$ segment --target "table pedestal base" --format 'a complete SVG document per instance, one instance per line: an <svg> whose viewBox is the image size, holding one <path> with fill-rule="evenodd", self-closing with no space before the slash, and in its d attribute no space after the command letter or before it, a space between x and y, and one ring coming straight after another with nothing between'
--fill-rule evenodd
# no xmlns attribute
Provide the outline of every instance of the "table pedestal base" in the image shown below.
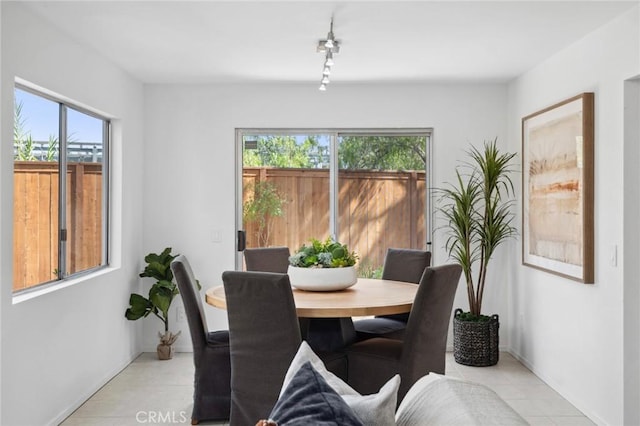
<svg viewBox="0 0 640 426"><path fill-rule="evenodd" d="M356 338L356 334L353 323L351 318L300 318L301 332L303 337L314 351L327 352L341 350L348 345L354 342Z"/></svg>

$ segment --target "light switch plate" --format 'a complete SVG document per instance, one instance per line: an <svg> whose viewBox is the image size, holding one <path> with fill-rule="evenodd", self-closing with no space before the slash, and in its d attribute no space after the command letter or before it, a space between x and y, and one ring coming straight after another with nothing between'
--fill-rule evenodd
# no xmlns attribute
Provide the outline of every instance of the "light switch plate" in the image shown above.
<svg viewBox="0 0 640 426"><path fill-rule="evenodd" d="M617 265L617 245L612 245L610 248L610 264L612 267L616 267Z"/></svg>

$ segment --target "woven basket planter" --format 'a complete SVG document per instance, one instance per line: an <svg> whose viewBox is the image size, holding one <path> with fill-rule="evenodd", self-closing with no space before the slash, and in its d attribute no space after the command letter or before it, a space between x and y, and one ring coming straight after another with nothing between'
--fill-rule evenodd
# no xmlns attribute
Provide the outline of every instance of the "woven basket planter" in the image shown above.
<svg viewBox="0 0 640 426"><path fill-rule="evenodd" d="M454 358L457 363L470 366L491 366L497 364L499 357L499 320L498 315L492 315L490 320L485 322L465 321L460 320L458 317L463 311L460 309L455 309L453 324L454 348Z"/></svg>

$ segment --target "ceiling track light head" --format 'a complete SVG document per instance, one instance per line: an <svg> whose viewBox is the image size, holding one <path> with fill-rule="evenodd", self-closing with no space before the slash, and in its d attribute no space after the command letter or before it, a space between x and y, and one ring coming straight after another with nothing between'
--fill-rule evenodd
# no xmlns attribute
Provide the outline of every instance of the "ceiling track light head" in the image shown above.
<svg viewBox="0 0 640 426"><path fill-rule="evenodd" d="M333 57L331 52L328 52L326 56L325 65L325 67L331 67L335 64L334 63Z"/></svg>
<svg viewBox="0 0 640 426"><path fill-rule="evenodd" d="M333 40L332 45L333 46L329 48L327 45L328 40L320 40L318 43L316 50L319 53L324 53L328 51L330 51L334 53L339 53L340 49L340 45L338 40Z"/></svg>

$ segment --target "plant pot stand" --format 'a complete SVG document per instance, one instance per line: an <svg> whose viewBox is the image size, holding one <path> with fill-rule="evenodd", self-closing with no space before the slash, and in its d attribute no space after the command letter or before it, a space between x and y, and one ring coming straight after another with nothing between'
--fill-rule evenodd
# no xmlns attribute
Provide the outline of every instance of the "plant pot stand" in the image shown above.
<svg viewBox="0 0 640 426"><path fill-rule="evenodd" d="M158 335L160 339L160 342L157 347L158 360L168 360L173 358L174 351L173 344L177 339L181 333L179 330L176 334L167 331L163 334L159 332Z"/></svg>
<svg viewBox="0 0 640 426"><path fill-rule="evenodd" d="M172 345L167 345L160 343L162 344L158 344L157 349L157 353L159 361L160 360L168 360L173 358L174 350L174 349Z"/></svg>
<svg viewBox="0 0 640 426"><path fill-rule="evenodd" d="M464 321L458 318L463 311L457 308L454 313L453 327L454 343L454 358L457 363L470 366L491 366L497 364L499 357L499 319L498 315L492 315L489 321Z"/></svg>

